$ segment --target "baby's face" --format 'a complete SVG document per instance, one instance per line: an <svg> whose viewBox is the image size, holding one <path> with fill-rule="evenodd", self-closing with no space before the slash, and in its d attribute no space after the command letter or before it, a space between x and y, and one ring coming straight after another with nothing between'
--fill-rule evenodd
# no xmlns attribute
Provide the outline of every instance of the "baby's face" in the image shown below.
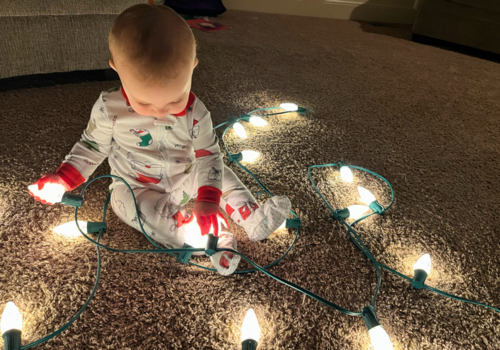
<svg viewBox="0 0 500 350"><path fill-rule="evenodd" d="M123 63L120 67L116 68L110 59L110 65L119 75L121 82L132 108L139 114L143 116L153 116L159 118L172 114L177 114L183 111L187 104L190 90L193 71L199 61L196 58L193 67L187 67L181 71L177 78L164 83L148 84L143 83L133 72L131 69L127 69L127 65Z"/></svg>

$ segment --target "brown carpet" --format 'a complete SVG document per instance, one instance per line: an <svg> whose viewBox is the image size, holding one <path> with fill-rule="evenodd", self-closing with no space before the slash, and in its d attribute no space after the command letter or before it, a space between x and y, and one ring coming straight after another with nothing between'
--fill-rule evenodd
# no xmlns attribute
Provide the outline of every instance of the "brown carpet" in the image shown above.
<svg viewBox="0 0 500 350"><path fill-rule="evenodd" d="M258 130L248 125L249 138L242 142L229 133L229 150L255 149L263 153L261 160L249 166L274 194L287 194L304 225L294 250L273 272L355 312L370 303L376 281L373 267L346 237L345 229L329 217L329 212L308 181L307 166L344 160L379 173L391 182L397 195L395 205L385 216L372 218L359 226L359 232L374 255L385 264L411 276L413 264L421 254L430 253L433 266L427 284L458 295L500 307L499 161L500 157L500 66L496 63L410 42L396 28L380 34L356 22L229 11L218 19L233 30L208 34L197 31L200 63L194 74L193 90L213 114L214 124L259 107L275 106L290 100L315 111L303 116L293 114L270 118L270 126ZM345 316L261 274L225 277L193 267L182 266L169 256L120 254L103 251L101 280L97 294L84 314L72 327L39 349L240 349L240 326L247 308L254 307L263 330L259 349L370 349L369 340L362 318ZM1 128L0 219L0 306L13 299L22 311L24 319L23 345L36 340L65 324L85 302L95 280L96 248L82 237L71 241L54 234L52 228L73 218L71 207L41 205L28 195L26 186L57 167L87 126L90 110L101 91L117 85L109 81L5 92L0 94ZM426 291L414 291L408 283L385 272L377 303L379 318L398 349L500 349L500 315L491 310L450 300ZM262 265L279 257L293 239L293 231L282 230L264 242L252 243L233 222L230 228L238 237L240 250ZM103 243L123 249L143 249L151 247L143 236L110 214ZM339 184L337 171L317 170L314 177L330 201L342 207L356 201L355 188ZM109 180L92 185L85 195L86 201L80 212L82 220L100 220ZM387 186L372 177L356 173L357 181L388 203ZM232 167L253 192L259 188L242 170ZM109 173L107 162L93 176ZM208 258L197 259L208 266Z"/></svg>

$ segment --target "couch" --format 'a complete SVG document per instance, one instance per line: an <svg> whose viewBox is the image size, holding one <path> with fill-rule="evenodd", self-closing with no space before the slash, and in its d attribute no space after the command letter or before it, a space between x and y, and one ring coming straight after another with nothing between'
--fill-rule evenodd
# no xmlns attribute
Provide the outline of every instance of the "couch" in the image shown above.
<svg viewBox="0 0 500 350"><path fill-rule="evenodd" d="M500 0L420 0L418 5L417 12L413 27L413 34L446 41L482 50L500 54Z"/></svg>
<svg viewBox="0 0 500 350"><path fill-rule="evenodd" d="M0 9L0 78L43 73L64 72L79 70L93 70L110 68L108 62L110 57L107 41L108 32L116 16L125 9L137 3L147 3L147 0L86 0L82 1L64 0L3 0Z"/></svg>

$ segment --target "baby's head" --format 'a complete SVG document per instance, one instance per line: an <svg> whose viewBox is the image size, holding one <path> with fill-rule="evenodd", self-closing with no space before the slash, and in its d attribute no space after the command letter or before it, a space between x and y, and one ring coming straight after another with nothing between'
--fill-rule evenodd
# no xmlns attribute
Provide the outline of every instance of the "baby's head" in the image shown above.
<svg viewBox="0 0 500 350"><path fill-rule="evenodd" d="M118 73L124 89L132 107L139 115L152 116L160 118L170 114L176 114L183 111L188 101L193 71L198 62L196 55L196 44L193 33L185 20L169 7L146 4L138 4L128 8L119 15L114 22L109 34L109 46L111 54L110 66Z"/></svg>

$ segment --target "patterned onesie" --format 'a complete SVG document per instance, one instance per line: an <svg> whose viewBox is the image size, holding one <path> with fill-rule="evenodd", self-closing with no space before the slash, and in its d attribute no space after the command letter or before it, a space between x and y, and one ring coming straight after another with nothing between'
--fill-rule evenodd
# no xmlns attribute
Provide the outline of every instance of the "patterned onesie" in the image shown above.
<svg viewBox="0 0 500 350"><path fill-rule="evenodd" d="M138 220L140 220L147 234L156 241L169 247L181 247L185 242L185 227L186 211L182 208L191 198L218 204L237 223L247 229L263 220L262 215L251 215L259 206L253 196L230 169L224 166L223 159L209 113L203 103L191 92L187 105L183 112L158 119L152 116L140 116L132 109L123 88L115 88L102 93L92 109L90 121L80 141L76 143L59 170L71 177L76 170L86 181L107 156L111 169L111 174L123 178L133 189L140 214L138 219L130 191L120 180L114 179L110 186L112 207L117 216L129 225L140 230ZM231 243L225 244L221 237L219 247L230 248ZM250 237L252 241L259 237Z"/></svg>

